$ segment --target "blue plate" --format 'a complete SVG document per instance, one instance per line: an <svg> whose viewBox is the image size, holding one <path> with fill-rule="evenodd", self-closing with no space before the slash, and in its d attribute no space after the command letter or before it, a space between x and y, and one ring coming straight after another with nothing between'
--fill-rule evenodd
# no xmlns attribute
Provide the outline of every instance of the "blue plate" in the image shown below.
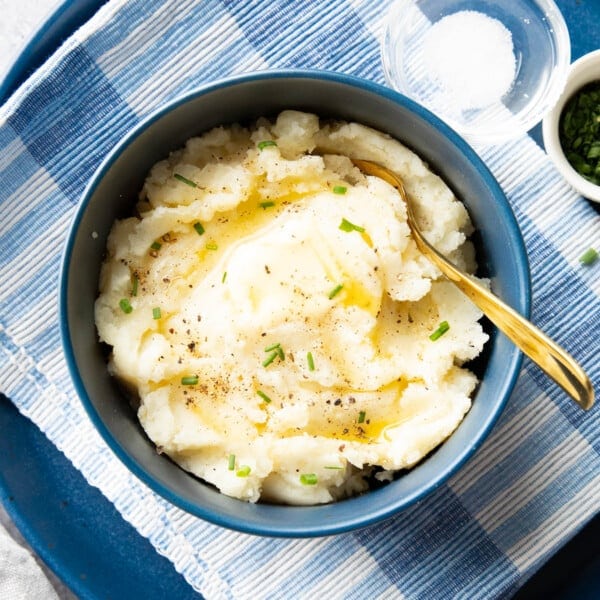
<svg viewBox="0 0 600 600"><path fill-rule="evenodd" d="M122 518L111 503L95 488L91 487L83 477L37 427L19 413L7 398L0 396L0 500L20 531L42 559L79 598L175 598L183 600L200 598L175 570L171 562L158 554L150 543ZM592 600L600 597L600 517L597 517L551 558L515 596L515 600L538 598ZM106 0L66 0L55 12L31 40L0 85L0 102L4 101L58 46L68 36L93 15ZM600 38L600 3L595 1L557 0L571 34L572 60L597 48ZM541 144L541 137L537 126L530 134Z"/></svg>
<svg viewBox="0 0 600 600"><path fill-rule="evenodd" d="M80 599L133 598L142 597L146 600L173 598L180 600L198 600L199 596L175 570L171 562L157 553L152 545L121 517L112 504L95 488L89 485L83 477L32 422L22 416L5 396L0 397L0 499L19 530L41 558Z"/></svg>

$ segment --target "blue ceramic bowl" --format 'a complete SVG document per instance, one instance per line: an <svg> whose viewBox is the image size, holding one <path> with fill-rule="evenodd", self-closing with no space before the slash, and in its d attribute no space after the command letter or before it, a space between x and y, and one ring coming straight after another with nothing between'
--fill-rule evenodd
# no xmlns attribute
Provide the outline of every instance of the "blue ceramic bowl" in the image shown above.
<svg viewBox="0 0 600 600"><path fill-rule="evenodd" d="M308 111L321 115L360 122L390 134L414 150L442 177L467 206L478 232L475 238L481 272L490 278L495 292L524 315L529 313L530 297L528 264L520 231L503 192L481 160L461 138L428 111L398 93L366 81L339 74L310 71L272 71L232 78L204 86L174 101L145 120L118 145L103 162L89 183L70 229L62 267L60 291L60 315L64 350L75 387L94 425L123 463L158 494L185 510L215 524L254 534L277 536L314 536L332 534L366 526L391 516L428 495L458 470L483 442L504 407L518 374L522 357L512 344L490 327L491 338L483 355L474 367L481 379L471 410L452 437L416 467L389 484L364 495L328 505L305 507L250 504L225 496L157 453L138 423L135 413L107 371L105 355L97 337L94 321L94 302L98 292L98 277L108 234L114 220L130 214L149 168L189 138L217 125L247 121L262 116L273 116L286 107Z"/></svg>

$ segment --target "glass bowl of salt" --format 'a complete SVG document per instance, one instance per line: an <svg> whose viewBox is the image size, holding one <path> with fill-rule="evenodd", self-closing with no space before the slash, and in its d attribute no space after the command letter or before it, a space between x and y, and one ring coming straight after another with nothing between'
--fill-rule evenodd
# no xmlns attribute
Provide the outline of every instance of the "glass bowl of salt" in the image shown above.
<svg viewBox="0 0 600 600"><path fill-rule="evenodd" d="M542 120L558 99L565 85L570 59L570 39L562 14L552 0L396 0L390 7L381 49L384 70L389 85L428 108L471 142L489 144L501 143L526 132Z"/></svg>

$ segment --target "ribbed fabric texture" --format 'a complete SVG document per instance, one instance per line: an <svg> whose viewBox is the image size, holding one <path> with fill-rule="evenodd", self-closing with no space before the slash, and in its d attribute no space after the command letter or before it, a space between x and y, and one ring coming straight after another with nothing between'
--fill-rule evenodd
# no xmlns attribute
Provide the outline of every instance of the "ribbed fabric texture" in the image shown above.
<svg viewBox="0 0 600 600"><path fill-rule="evenodd" d="M378 46L388 3L365 0L269 1L111 0L49 59L0 110L0 388L113 503L122 514L207 598L491 598L509 596L552 553L595 514L600 506L600 422L597 408L585 414L527 361L502 418L482 448L455 477L429 497L390 520L367 529L330 538L304 540L262 539L221 529L182 512L147 489L122 466L93 429L72 388L62 354L57 321L57 271L68 225L85 185L103 157L135 124L165 101L206 82L231 74L280 67L307 67L341 71L384 84ZM600 319L600 266L580 267L577 257L590 246L600 247L600 216L567 186L532 139L524 137L500 146L476 148L497 177L512 204L524 236L532 270L534 321L579 357L598 388L600 373L598 334Z"/></svg>

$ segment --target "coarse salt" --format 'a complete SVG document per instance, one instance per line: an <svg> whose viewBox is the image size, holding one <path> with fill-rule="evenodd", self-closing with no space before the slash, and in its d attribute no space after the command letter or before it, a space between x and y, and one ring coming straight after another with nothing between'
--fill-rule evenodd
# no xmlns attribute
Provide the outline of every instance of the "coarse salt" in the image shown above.
<svg viewBox="0 0 600 600"><path fill-rule="evenodd" d="M424 36L423 45L423 60L428 73L433 82L441 88L448 101L462 109L480 109L499 102L504 95L510 90L516 73L516 62L511 33L500 21L477 11L466 10L457 12L442 18L433 25Z"/></svg>

